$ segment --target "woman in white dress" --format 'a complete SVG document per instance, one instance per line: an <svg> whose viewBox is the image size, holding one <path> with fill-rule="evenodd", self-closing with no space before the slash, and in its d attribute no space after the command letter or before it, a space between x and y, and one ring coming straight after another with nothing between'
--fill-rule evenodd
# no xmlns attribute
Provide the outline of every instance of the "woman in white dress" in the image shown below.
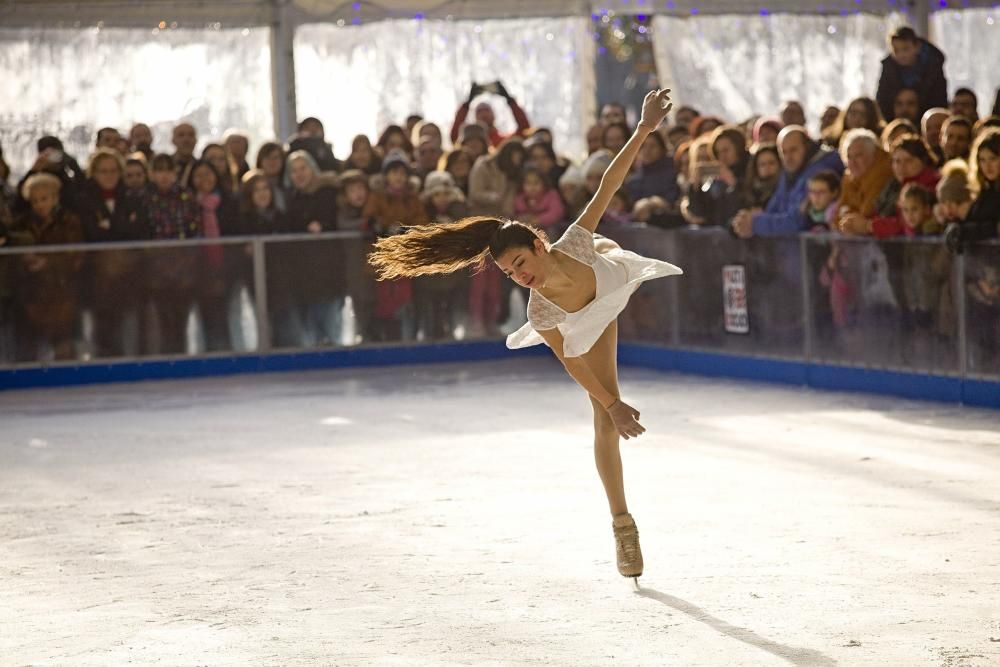
<svg viewBox="0 0 1000 667"><path fill-rule="evenodd" d="M543 232L521 223L487 217L467 218L451 224L410 227L405 234L380 239L369 259L382 279L452 272L471 265L484 266L488 256L516 283L530 289L527 324L507 338L507 347L516 348L545 343L552 349L572 378L589 394L594 413L596 465L607 496L613 520L618 570L624 577L640 577L644 566L636 526L626 504L619 440L638 436L646 430L639 422L640 411L621 401L617 377L617 318L634 292L644 280L682 273L678 267L624 250L611 240L593 234L614 194L618 191L647 136L659 125L670 109L668 90L656 90L646 94L638 127L604 173L600 187L583 212L558 241L549 245Z"/></svg>

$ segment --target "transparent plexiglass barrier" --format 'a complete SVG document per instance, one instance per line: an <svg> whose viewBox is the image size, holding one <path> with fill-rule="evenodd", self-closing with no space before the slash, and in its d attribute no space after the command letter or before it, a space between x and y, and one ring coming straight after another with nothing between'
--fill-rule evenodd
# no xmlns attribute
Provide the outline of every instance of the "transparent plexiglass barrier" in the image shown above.
<svg viewBox="0 0 1000 667"><path fill-rule="evenodd" d="M394 345L499 338L523 324L526 295L491 266L487 270L378 283L365 260L371 241L354 232L315 235L250 237L170 242L0 248L0 366L5 367L312 350L361 345ZM721 229L660 230L649 226L601 230L625 248L680 265L685 275L647 282L638 290L619 320L621 340L698 350L954 375L1000 377L1000 243L983 243L954 256L936 239L871 240L820 235L742 240Z"/></svg>

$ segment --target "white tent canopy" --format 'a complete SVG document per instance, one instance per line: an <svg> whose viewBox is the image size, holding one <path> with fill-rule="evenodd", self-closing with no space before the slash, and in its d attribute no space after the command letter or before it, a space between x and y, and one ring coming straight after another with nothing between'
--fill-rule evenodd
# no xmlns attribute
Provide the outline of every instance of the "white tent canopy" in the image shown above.
<svg viewBox="0 0 1000 667"><path fill-rule="evenodd" d="M531 121L552 126L567 152L577 149L595 110L593 18L607 13L652 15L657 66L663 85L686 76L688 97L706 111L730 117L774 111L762 104L802 94L810 104L842 103L859 94L873 94L886 31L897 21L908 21L926 34L929 15L930 37L948 53L949 84L972 87L980 93L982 110L999 82L991 66L1000 59L1000 14L991 1L963 0L959 11L929 13L931 0L915 0L905 16L906 0L825 0L816 5L780 0L700 2L693 0L309 0L0 0L0 70L14 73L0 81L1 96L20 101L0 133L9 160L20 145L19 163L29 158L32 136L43 130L76 137L77 150L89 150L91 133L103 124L127 124L154 116L162 136L181 117L197 124L200 136L217 138L228 127L247 128L255 141L291 135L298 117L313 114L333 120L340 134L335 145L344 150L354 133L372 134L379 125L344 127L341 106L377 111L378 123L396 122L411 111L426 112L444 127L470 80L502 77L522 102L538 112ZM754 61L732 59L731 41L743 39ZM388 61L378 45L406 52L406 66ZM444 74L427 54L452 63ZM62 82L56 89L37 85L42 80ZM447 54L462 53L463 59L448 61ZM767 72L783 71L780 82Z"/></svg>
<svg viewBox="0 0 1000 667"><path fill-rule="evenodd" d="M928 0L889 2L882 0L833 0L816 4L785 0L762 0L751 2L744 0L689 0L636 2L571 0L217 0L146 0L139 2L128 0L6 0L0 4L0 27L47 27L103 24L108 27L145 27L164 21L182 26L195 26L218 22L228 27L273 25L284 6L288 17L297 23L359 19L369 21L391 18L472 19L583 16L609 9L622 13L682 16L714 14L739 14L782 13L838 15L857 12L881 15L909 11L916 26L926 26L927 13L940 8L939 3ZM952 3L956 8L995 7L994 0L965 0Z"/></svg>

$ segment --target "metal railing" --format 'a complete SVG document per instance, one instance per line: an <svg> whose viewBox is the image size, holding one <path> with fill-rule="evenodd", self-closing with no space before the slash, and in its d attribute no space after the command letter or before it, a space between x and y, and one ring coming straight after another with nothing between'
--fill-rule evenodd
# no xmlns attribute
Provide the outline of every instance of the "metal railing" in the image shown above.
<svg viewBox="0 0 1000 667"><path fill-rule="evenodd" d="M405 345L428 341L494 338L524 322L524 293L505 281L494 268L482 275L437 276L379 284L365 263L368 241L356 232L313 235L234 237L204 240L0 248L0 368L296 351L356 345ZM740 240L721 229L663 230L641 226L601 231L641 254L671 261L685 269L685 276L645 283L619 319L621 340L732 354L967 377L1000 378L1000 242L981 243L953 256L936 237L879 241L822 234Z"/></svg>

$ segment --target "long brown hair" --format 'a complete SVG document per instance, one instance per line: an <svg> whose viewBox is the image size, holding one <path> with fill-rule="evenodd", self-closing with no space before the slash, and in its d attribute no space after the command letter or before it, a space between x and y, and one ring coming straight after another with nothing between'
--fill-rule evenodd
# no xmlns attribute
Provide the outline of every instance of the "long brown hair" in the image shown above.
<svg viewBox="0 0 1000 667"><path fill-rule="evenodd" d="M522 223L491 217L478 216L465 218L453 223L411 226L402 234L378 239L368 261L376 270L380 280L453 272L474 264L477 271L484 268L488 255L496 259L509 249L515 247L532 247L535 239L548 242L544 232Z"/></svg>

